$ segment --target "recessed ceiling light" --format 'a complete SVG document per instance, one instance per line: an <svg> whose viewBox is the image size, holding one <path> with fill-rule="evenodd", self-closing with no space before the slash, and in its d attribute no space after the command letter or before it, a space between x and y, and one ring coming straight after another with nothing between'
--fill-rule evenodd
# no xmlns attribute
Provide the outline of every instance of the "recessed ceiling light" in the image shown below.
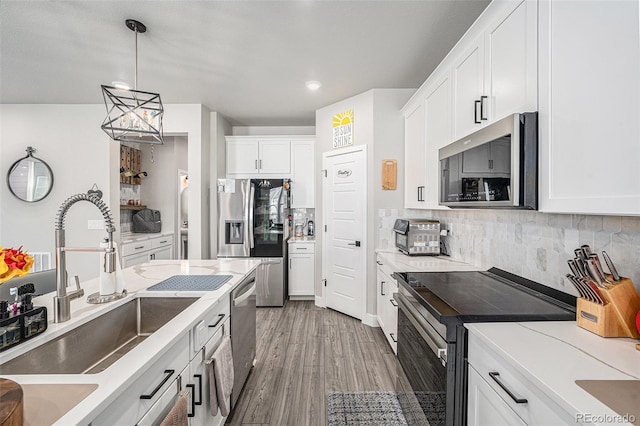
<svg viewBox="0 0 640 426"><path fill-rule="evenodd" d="M125 82L121 81L112 81L112 86L118 89L129 90L131 90L131 86Z"/></svg>
<svg viewBox="0 0 640 426"><path fill-rule="evenodd" d="M307 81L305 84L308 89L312 91L316 91L317 90L321 87L321 83L318 81Z"/></svg>

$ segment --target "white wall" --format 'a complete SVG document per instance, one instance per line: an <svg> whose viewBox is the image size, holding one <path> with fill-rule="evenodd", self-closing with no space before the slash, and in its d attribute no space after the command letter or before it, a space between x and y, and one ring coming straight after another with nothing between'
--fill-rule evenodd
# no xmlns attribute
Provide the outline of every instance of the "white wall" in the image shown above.
<svg viewBox="0 0 640 426"><path fill-rule="evenodd" d="M111 140L99 127L105 115L104 105L0 105L0 173L2 177L0 187L0 245L7 247L23 246L30 252L50 252L54 262L54 220L61 203L70 196L79 193L85 193L95 183L104 193L103 199L111 206L112 186L110 182L109 160L112 156L111 150L115 147L119 164L119 145ZM36 149L35 155L48 163L54 174L53 188L47 199L34 203L26 203L13 196L8 189L5 177L9 168L17 159L26 155L25 150L28 145ZM106 233L102 230L87 230L87 219L101 220L103 215L91 203L81 202L70 209L66 218L66 243L70 246L97 246ZM81 281L98 276L98 253L72 253L67 256L69 275L79 275ZM113 209L113 216L117 229L119 218L119 210ZM119 199L119 189L115 195Z"/></svg>
<svg viewBox="0 0 640 426"><path fill-rule="evenodd" d="M416 89L373 89L316 111L316 170L322 170L322 154L333 150L332 143L332 121L334 115L350 109L354 109L354 145L367 145L367 188L367 274L366 280L367 290L366 313L374 316L376 309L375 255L375 245L377 238L377 222L376 211L383 206L402 206L403 188L403 181L399 178L397 190L384 192L381 188L381 161L388 158L400 160L404 158L404 119L399 110ZM318 231L316 235L318 249L322 247L323 231L322 179L319 177L316 182L316 213ZM324 290L321 284L323 270L321 250L316 251L316 295L322 296ZM399 177L404 175L399 168Z"/></svg>
<svg viewBox="0 0 640 426"><path fill-rule="evenodd" d="M103 104L79 105L6 105L0 105L0 172L5 175L12 163L26 155L25 148L30 145L37 150L36 154L50 165L54 174L54 188L46 199L33 204L22 202L10 194L4 177L0 186L0 245L9 247L22 245L30 251L46 251L54 253L54 220L59 207L65 199L74 194L86 192L95 183L105 193L103 198L113 210L118 240L119 196L119 144L111 140L100 127L106 113ZM201 105L190 105L165 105L164 128L165 134L187 135L189 147L188 167L193 188L189 203L189 219L192 236L189 240L189 252L192 259L209 257L209 219L207 202L209 189L209 111ZM101 230L87 230L87 220L102 217L96 208L86 203L80 203L70 210L65 221L68 246L96 246L106 234ZM98 273L98 253L73 253L68 258L68 270L71 275L78 274L82 280L96 277Z"/></svg>
<svg viewBox="0 0 640 426"><path fill-rule="evenodd" d="M227 135L240 136L250 136L273 135L315 135L315 126L232 126L231 133L227 133Z"/></svg>
<svg viewBox="0 0 640 426"><path fill-rule="evenodd" d="M210 248L211 258L217 258L218 221L217 208L217 178L221 178L226 176L226 143L225 136L230 135L232 131L232 127L229 121L223 116L216 112L211 112L211 116L210 120L211 126L210 130L211 134L210 167L211 184L210 193L210 202L211 208L209 213L210 227Z"/></svg>

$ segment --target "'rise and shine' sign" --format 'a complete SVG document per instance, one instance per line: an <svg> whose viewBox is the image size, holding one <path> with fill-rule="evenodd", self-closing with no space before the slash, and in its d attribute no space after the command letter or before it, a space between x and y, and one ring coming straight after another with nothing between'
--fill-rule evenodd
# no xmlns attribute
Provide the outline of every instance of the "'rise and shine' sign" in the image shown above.
<svg viewBox="0 0 640 426"><path fill-rule="evenodd" d="M338 114L333 117L333 148L338 148L353 145L353 123L354 119L353 108Z"/></svg>

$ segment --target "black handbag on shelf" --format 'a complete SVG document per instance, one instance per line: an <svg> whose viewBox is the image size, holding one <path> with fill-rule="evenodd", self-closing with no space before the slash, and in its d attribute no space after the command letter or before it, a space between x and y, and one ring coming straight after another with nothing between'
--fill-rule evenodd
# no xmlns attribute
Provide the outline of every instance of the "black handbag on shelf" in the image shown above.
<svg viewBox="0 0 640 426"><path fill-rule="evenodd" d="M133 233L157 233L161 232L161 218L160 211L156 210L148 209L144 209L139 211L134 214L132 219L133 223Z"/></svg>

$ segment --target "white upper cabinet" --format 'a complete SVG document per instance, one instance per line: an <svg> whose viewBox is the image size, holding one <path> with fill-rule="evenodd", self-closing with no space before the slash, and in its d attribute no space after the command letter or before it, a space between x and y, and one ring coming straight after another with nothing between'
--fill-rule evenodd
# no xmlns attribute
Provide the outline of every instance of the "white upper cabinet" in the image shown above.
<svg viewBox="0 0 640 426"><path fill-rule="evenodd" d="M425 138L426 160L424 166L426 175L425 202L425 207L431 209L443 208L448 210L448 207L439 206L439 176L440 172L439 159L439 149L452 142L451 112L451 82L450 73L438 78L431 79L433 83L426 87L426 98L424 103L425 115Z"/></svg>
<svg viewBox="0 0 640 426"><path fill-rule="evenodd" d="M482 37L478 37L467 50L463 52L455 62L452 69L454 106L453 110L454 134L456 140L480 128L482 123L481 111L486 119L486 113L483 106L486 102L482 98L484 91L484 45Z"/></svg>
<svg viewBox="0 0 640 426"><path fill-rule="evenodd" d="M226 139L227 175L234 177L252 177L256 176L275 177L290 177L291 173L291 144L289 139L277 138L273 138L267 139L259 137L229 136Z"/></svg>
<svg viewBox="0 0 640 426"><path fill-rule="evenodd" d="M291 145L292 168L293 170L291 194L291 208L315 208L315 161L314 140L292 140Z"/></svg>
<svg viewBox="0 0 640 426"><path fill-rule="evenodd" d="M405 126L405 183L404 208L426 208L424 191L426 187L425 166L426 162L425 155L425 127L423 98L418 95L404 108Z"/></svg>
<svg viewBox="0 0 640 426"><path fill-rule="evenodd" d="M461 52L452 51L453 63L451 71L453 82L453 104L454 140L459 139L488 124L514 113L537 110L537 2L532 0L505 2L493 2L487 16L491 19L482 31L471 40L459 44Z"/></svg>
<svg viewBox="0 0 640 426"><path fill-rule="evenodd" d="M258 173L258 156L259 158L258 144L258 140L231 140L227 137L227 144L226 148L227 158L227 174L243 174Z"/></svg>
<svg viewBox="0 0 640 426"><path fill-rule="evenodd" d="M259 158L258 163L260 173L277 174L289 174L291 171L291 146L289 140L280 141L276 140L259 140Z"/></svg>
<svg viewBox="0 0 640 426"><path fill-rule="evenodd" d="M638 1L554 1L540 0L540 151L541 155L540 210L548 212L629 215L640 215L640 188L637 171L640 164L640 30Z"/></svg>
<svg viewBox="0 0 640 426"><path fill-rule="evenodd" d="M484 93L487 97L484 107L489 110L485 113L489 122L496 121L514 113L537 111L537 59L538 55L537 36L537 1L530 1L511 2L516 7L510 6L493 21L485 35L485 44L486 48L485 89Z"/></svg>

